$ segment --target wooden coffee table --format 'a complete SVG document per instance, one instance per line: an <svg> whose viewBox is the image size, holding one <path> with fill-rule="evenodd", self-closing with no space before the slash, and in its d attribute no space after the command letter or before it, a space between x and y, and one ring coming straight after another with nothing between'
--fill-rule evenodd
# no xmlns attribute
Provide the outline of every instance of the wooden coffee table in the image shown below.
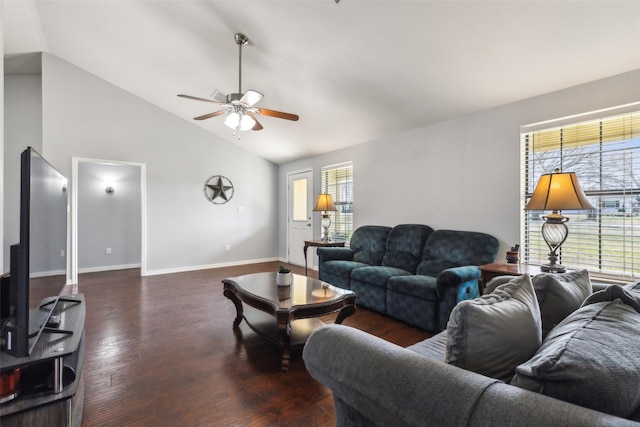
<svg viewBox="0 0 640 427"><path fill-rule="evenodd" d="M316 317L338 312L335 323L340 323L347 317L355 313L355 292L335 287L319 280L299 275L293 274L291 287L277 287L276 282L276 272L258 273L223 279L225 296L233 301L237 314L232 327L236 329L244 318L248 326L258 334L280 345L283 349L281 370L288 371L291 349L302 347L311 333L326 323Z"/></svg>

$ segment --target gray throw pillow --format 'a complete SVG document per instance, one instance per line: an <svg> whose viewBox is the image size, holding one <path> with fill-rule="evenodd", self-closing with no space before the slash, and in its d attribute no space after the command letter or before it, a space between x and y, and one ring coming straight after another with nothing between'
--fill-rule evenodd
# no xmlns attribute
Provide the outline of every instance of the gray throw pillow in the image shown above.
<svg viewBox="0 0 640 427"><path fill-rule="evenodd" d="M445 362L461 368L506 381L511 379L517 366L531 357L541 344L541 324L540 313L530 276L526 274L498 287L491 293L475 299L460 302L452 311L447 328Z"/></svg>
<svg viewBox="0 0 640 427"><path fill-rule="evenodd" d="M640 282L631 282L633 283L629 283L623 286L624 289L630 292L640 293Z"/></svg>
<svg viewBox="0 0 640 427"><path fill-rule="evenodd" d="M533 276L532 281L540 309L542 323L543 337L554 327L575 310L580 307L586 298L593 292L588 270L581 270L558 274L544 273ZM499 286L510 280L515 276L498 276L490 281L484 292L489 293Z"/></svg>
<svg viewBox="0 0 640 427"><path fill-rule="evenodd" d="M629 419L640 413L640 315L634 307L640 305L640 295L633 292L624 293L607 291L597 292L585 302L585 306L575 311L548 334L537 353L529 360L518 366L511 384L585 407ZM613 301L589 302L601 300L608 295ZM630 305L623 301L632 301L636 294L636 303Z"/></svg>
<svg viewBox="0 0 640 427"><path fill-rule="evenodd" d="M497 276L492 279L487 283L485 288L484 290L484 294L488 294L492 292L499 286L503 284L508 282L516 277L520 277L518 276L510 275L507 275L503 276Z"/></svg>
<svg viewBox="0 0 640 427"><path fill-rule="evenodd" d="M582 270L559 274L537 274L532 280L540 308L543 333L543 337L552 329L569 315L579 308L587 297L592 294L592 286L590 280L588 270Z"/></svg>

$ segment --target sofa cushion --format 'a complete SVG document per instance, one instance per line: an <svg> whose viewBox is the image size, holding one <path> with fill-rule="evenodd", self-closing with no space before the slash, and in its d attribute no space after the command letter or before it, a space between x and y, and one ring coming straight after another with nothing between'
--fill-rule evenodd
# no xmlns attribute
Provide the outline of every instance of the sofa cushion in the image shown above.
<svg viewBox="0 0 640 427"><path fill-rule="evenodd" d="M532 280L540 308L542 323L543 335L545 335L565 318L581 306L584 301L592 292L592 288L587 269L560 274L540 274L535 276Z"/></svg>
<svg viewBox="0 0 640 427"><path fill-rule="evenodd" d="M391 227L368 225L359 227L355 230L350 240L350 247L354 252L353 261L364 263L370 265L380 265L385 252L387 237L391 229Z"/></svg>
<svg viewBox="0 0 640 427"><path fill-rule="evenodd" d="M367 267L368 264L360 262L355 261L341 260L334 260L330 261L326 261L324 266L326 272L334 275L342 277L349 278L352 270L362 267Z"/></svg>
<svg viewBox="0 0 640 427"><path fill-rule="evenodd" d="M433 336L408 347L406 348L429 358L441 361L445 360L446 349L447 331L445 330Z"/></svg>
<svg viewBox="0 0 640 427"><path fill-rule="evenodd" d="M394 276L401 276L411 274L408 271L393 267L381 266L365 266L352 270L351 275L351 280L378 287L387 289L387 281Z"/></svg>
<svg viewBox="0 0 640 427"><path fill-rule="evenodd" d="M433 277L437 277L439 273L447 269L451 268L460 267L461 265L455 263L450 261L438 259L428 259L420 262L416 270L416 274L428 276Z"/></svg>
<svg viewBox="0 0 640 427"><path fill-rule="evenodd" d="M444 269L467 265L479 265L494 262L499 246L498 240L489 234L477 232L452 230L436 230L430 234L425 243L422 259L417 269L417 274L436 276Z"/></svg>
<svg viewBox="0 0 640 427"><path fill-rule="evenodd" d="M539 308L530 276L526 274L498 287L493 293L471 300L462 301L452 310L447 328L446 362L461 368L506 381L511 379L517 366L531 357L537 350L541 342L541 322Z"/></svg>
<svg viewBox="0 0 640 427"><path fill-rule="evenodd" d="M386 266L399 268L408 271L412 274L416 272L416 267L420 261L425 242L433 230L429 226L417 224L402 224L396 226L389 232L386 243L386 247L384 256L382 260L382 265Z"/></svg>
<svg viewBox="0 0 640 427"><path fill-rule="evenodd" d="M431 301L438 301L437 286L437 282L435 277L419 275L404 275L402 276L398 276L390 277L387 283L388 290L411 296L420 299Z"/></svg>
<svg viewBox="0 0 640 427"><path fill-rule="evenodd" d="M561 321L581 306L584 301L592 292L592 287L587 269L559 274L539 274L533 277L532 281L540 309L542 323L543 337ZM485 289L485 293L491 293L494 289L514 277L512 276L504 276L492 279Z"/></svg>
<svg viewBox="0 0 640 427"><path fill-rule="evenodd" d="M596 292L585 301L585 305L570 315L550 332L535 355L529 360L517 367L516 375L510 384L592 409L627 418L640 414L640 294L614 284L605 290Z"/></svg>

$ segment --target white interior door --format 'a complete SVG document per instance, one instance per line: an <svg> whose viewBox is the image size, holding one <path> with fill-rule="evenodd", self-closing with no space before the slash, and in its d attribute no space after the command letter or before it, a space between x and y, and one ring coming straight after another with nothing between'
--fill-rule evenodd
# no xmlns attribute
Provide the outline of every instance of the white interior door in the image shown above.
<svg viewBox="0 0 640 427"><path fill-rule="evenodd" d="M313 197L312 170L305 170L288 174L288 253L289 263L297 265L304 265L305 261L303 251L304 241L312 239L313 235L312 209Z"/></svg>

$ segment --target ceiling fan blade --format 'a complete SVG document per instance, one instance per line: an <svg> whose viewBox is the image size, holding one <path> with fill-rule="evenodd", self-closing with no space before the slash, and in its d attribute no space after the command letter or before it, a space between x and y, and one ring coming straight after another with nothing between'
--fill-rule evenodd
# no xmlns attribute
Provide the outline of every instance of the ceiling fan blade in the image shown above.
<svg viewBox="0 0 640 427"><path fill-rule="evenodd" d="M218 110L220 111L213 112L205 115L199 116L194 118L194 120L203 120L218 116L224 114L228 112L228 110Z"/></svg>
<svg viewBox="0 0 640 427"><path fill-rule="evenodd" d="M223 104L227 103L227 96L223 93L217 90L215 90L213 94L211 96L212 99L219 102L219 103Z"/></svg>
<svg viewBox="0 0 640 427"><path fill-rule="evenodd" d="M293 121L297 121L300 117L298 115L272 110L261 108L256 108L256 112L263 115L279 118Z"/></svg>
<svg viewBox="0 0 640 427"><path fill-rule="evenodd" d="M251 107L261 100L263 98L263 94L253 90L248 90L242 97L238 102L246 106Z"/></svg>
<svg viewBox="0 0 640 427"><path fill-rule="evenodd" d="M206 102L208 102L218 104L225 104L225 102L220 102L216 100L201 98L188 95L180 94L178 94L179 97Z"/></svg>
<svg viewBox="0 0 640 427"><path fill-rule="evenodd" d="M252 128L252 130L256 131L264 129L263 128L263 127L259 122L256 117L252 112L248 111L245 113L252 118L255 122L255 124Z"/></svg>

